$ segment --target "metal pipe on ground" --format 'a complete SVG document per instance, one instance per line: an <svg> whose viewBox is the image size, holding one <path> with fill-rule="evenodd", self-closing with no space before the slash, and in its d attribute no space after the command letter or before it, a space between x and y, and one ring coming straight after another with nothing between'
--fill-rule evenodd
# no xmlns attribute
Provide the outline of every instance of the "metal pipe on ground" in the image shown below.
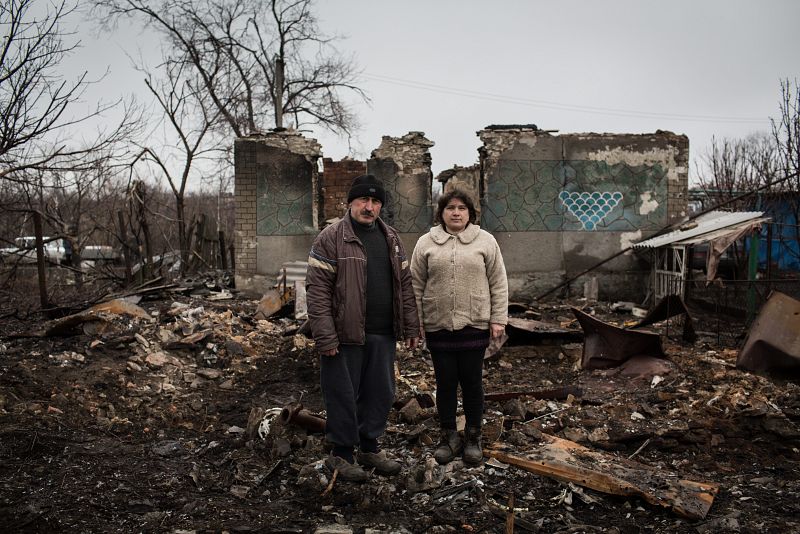
<svg viewBox="0 0 800 534"><path fill-rule="evenodd" d="M321 433L325 433L326 420L320 417L313 415L299 404L294 405L289 405L283 408L280 414L280 421L284 424L292 424L301 428L314 432Z"/></svg>

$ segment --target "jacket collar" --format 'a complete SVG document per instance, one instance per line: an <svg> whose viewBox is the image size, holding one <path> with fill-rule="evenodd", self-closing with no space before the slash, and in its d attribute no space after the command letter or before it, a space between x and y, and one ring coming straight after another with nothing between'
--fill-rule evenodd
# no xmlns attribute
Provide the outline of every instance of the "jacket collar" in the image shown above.
<svg viewBox="0 0 800 534"><path fill-rule="evenodd" d="M476 239L480 232L480 227L475 224L470 224L460 233L455 236L446 232L443 226L441 224L431 228L430 233L432 240L439 245L444 245L450 238L457 238L462 244L468 244Z"/></svg>
<svg viewBox="0 0 800 534"><path fill-rule="evenodd" d="M358 240L353 227L354 222L352 220L348 209L341 222L343 226L343 232L342 236L345 241L353 241ZM376 218L375 223L385 236L389 236L386 225L380 217Z"/></svg>

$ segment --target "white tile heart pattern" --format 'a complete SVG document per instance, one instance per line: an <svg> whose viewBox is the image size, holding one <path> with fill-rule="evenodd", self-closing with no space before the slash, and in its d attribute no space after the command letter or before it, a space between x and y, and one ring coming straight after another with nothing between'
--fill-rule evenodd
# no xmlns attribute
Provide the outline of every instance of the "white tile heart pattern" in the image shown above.
<svg viewBox="0 0 800 534"><path fill-rule="evenodd" d="M619 192L576 192L560 191L559 198L562 204L581 224L584 230L595 230L604 219L623 199L623 194Z"/></svg>

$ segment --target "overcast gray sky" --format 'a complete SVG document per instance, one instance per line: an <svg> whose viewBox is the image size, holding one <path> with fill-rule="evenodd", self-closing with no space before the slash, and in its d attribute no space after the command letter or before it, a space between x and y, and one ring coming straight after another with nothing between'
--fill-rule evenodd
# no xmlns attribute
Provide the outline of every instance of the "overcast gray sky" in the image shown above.
<svg viewBox="0 0 800 534"><path fill-rule="evenodd" d="M336 46L343 54L354 54L363 71L362 86L372 100L371 104L357 106L363 127L353 146L355 157L365 159L385 135L400 136L410 131L423 131L436 145L431 149L434 172L477 162L477 131L490 124L533 124L562 132L648 133L660 129L688 135L693 161L707 149L712 137L738 137L770 129L769 116L777 117L781 78L800 79L800 0L601 0L589 1L567 0L402 0L318 0L316 12L323 32L346 36ZM108 64L114 65L103 91L131 90L142 78L129 72L122 49L151 48L153 44L132 28L122 28L97 42L85 37L84 44L93 73ZM349 154L346 141L322 132L314 132L326 156L338 159Z"/></svg>
<svg viewBox="0 0 800 534"><path fill-rule="evenodd" d="M322 27L349 36L338 45L343 52L354 52L365 73L363 86L372 98L372 108L363 106L360 156L368 155L384 135L398 136L419 129L437 144L431 149L434 171L476 162L479 142L475 132L490 124L529 123L563 132L648 133L660 129L688 135L693 157L704 151L713 136L743 137L751 132L770 129L769 116L777 117L781 78L800 78L800 1L685 0L653 1L638 0L544 1L406 0L402 2L340 0L318 2L318 12ZM320 134L326 154L336 158L346 155L347 145Z"/></svg>

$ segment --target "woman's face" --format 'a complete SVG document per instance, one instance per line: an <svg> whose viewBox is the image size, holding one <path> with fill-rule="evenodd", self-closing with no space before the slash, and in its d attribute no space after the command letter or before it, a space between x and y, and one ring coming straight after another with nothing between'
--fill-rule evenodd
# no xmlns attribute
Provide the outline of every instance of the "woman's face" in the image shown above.
<svg viewBox="0 0 800 534"><path fill-rule="evenodd" d="M443 221L448 232L453 233L461 232L465 228L469 221L469 212L468 208L464 202L457 198L452 198L445 207L442 214Z"/></svg>

